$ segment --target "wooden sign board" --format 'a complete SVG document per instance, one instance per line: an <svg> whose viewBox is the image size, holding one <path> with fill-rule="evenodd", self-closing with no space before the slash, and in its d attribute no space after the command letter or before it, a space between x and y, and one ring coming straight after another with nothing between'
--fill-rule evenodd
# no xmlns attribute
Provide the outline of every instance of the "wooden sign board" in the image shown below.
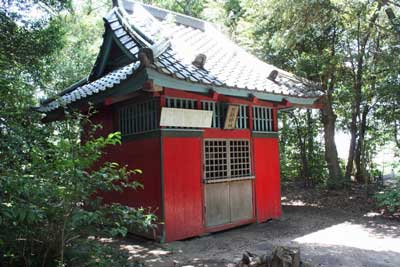
<svg viewBox="0 0 400 267"><path fill-rule="evenodd" d="M237 105L229 105L227 111L225 119L224 128L225 129L234 129L236 125L236 122L239 110L239 106Z"/></svg>
<svg viewBox="0 0 400 267"><path fill-rule="evenodd" d="M189 109L169 108L163 107L161 111L160 126L173 127L180 127L203 128L210 128L212 123L212 117L213 111L199 110Z"/></svg>

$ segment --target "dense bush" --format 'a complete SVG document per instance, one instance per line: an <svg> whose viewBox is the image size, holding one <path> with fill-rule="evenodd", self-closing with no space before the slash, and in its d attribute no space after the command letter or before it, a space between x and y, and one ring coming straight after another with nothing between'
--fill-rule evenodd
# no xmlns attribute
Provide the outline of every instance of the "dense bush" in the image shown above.
<svg viewBox="0 0 400 267"><path fill-rule="evenodd" d="M387 214L392 215L396 213L400 213L400 186L395 186L397 187L388 188L383 191L376 194L375 197L379 208L383 208Z"/></svg>
<svg viewBox="0 0 400 267"><path fill-rule="evenodd" d="M149 228L155 217L143 209L131 209L117 204L101 205L101 200L94 194L99 190L121 190L127 187L134 188L141 187L138 183L131 180L139 171L133 171L114 163L106 163L92 171L92 165L99 159L104 148L110 145L118 145L120 138L118 133L95 139L93 134L97 127L91 124L86 116L67 114L65 120L44 124L40 122L42 115L30 109L38 104L37 98L41 95L54 95L59 91L89 73L97 54L100 40L103 29L101 17L97 12L91 12L91 1L79 1L77 10L73 7L71 1L55 1L2 1L0 5L0 149L0 266L124 266L127 257L122 257L110 246L98 242L99 238L120 235L124 235L129 227ZM85 138L89 142L81 143L82 128L92 129ZM42 14L39 18L28 14Z"/></svg>
<svg viewBox="0 0 400 267"><path fill-rule="evenodd" d="M104 137L93 138L95 126L89 124L88 116L74 116L63 121L36 128L32 131L19 125L20 135L10 142L11 146L6 148L6 139L14 137L4 133L2 143L0 170L0 240L2 261L5 266L100 266L118 262L118 267L122 264L117 257L108 257L111 248L98 244L95 237L107 237L127 234L127 227L150 228L156 217L143 209L134 209L116 204L102 205L100 197L95 195L98 190L106 191L141 187L139 183L131 179L132 174L140 174L140 170L130 170L115 163L105 163L99 168L92 170L93 164L101 157L102 151L106 146L120 144L120 133L114 133ZM80 143L81 127L94 130L89 132L89 141ZM27 113L26 117L34 116Z"/></svg>

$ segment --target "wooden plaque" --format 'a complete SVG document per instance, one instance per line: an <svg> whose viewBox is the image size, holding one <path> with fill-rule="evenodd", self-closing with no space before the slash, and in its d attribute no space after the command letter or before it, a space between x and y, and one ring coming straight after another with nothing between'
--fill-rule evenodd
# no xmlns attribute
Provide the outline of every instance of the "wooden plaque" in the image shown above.
<svg viewBox="0 0 400 267"><path fill-rule="evenodd" d="M239 106L237 105L229 105L228 108L226 116L224 125L224 129L234 129L235 127L238 114L239 110Z"/></svg>
<svg viewBox="0 0 400 267"><path fill-rule="evenodd" d="M189 109L169 108L163 107L161 113L160 126L175 127L180 127L203 128L211 128L212 118L213 111L199 110Z"/></svg>

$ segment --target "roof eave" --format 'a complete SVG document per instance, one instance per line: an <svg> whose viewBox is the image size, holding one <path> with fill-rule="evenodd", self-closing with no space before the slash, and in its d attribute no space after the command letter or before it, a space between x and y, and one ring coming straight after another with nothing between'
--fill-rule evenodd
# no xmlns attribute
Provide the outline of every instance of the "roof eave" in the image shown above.
<svg viewBox="0 0 400 267"><path fill-rule="evenodd" d="M135 72L131 76L110 88L102 92L85 97L80 99L65 106L61 106L55 109L48 111L43 111L37 110L41 107L35 107L34 110L46 114L46 117L52 114L62 114L65 108L72 109L78 109L85 105L89 103L93 104L95 106L100 106L104 104L105 99L111 96L119 96L126 95L133 92L141 90L143 88L143 84L148 80L147 72L144 68L140 68Z"/></svg>
<svg viewBox="0 0 400 267"><path fill-rule="evenodd" d="M87 83L88 79L88 77L86 77L82 79L71 85L65 89L63 90L55 96L54 97L50 97L46 99L40 101L41 106L42 105L45 105L53 101L59 97L74 90L80 86L81 86ZM35 109L37 108L32 108Z"/></svg>
<svg viewBox="0 0 400 267"><path fill-rule="evenodd" d="M315 104L320 98L319 96L311 97L290 96L264 91L253 90L238 88L232 88L221 86L216 86L212 84L195 83L193 82L177 79L161 73L151 68L146 68L146 72L148 73L148 78L154 81L158 85L179 90L195 92L200 93L207 93L211 90L223 95L246 98L255 97L261 100L276 102L289 101L291 104L301 106L313 108Z"/></svg>

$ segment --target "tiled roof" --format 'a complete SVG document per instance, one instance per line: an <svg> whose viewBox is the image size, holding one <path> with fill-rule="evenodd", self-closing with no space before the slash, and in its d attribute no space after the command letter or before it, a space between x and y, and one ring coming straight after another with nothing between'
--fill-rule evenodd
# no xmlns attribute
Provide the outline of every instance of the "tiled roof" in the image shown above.
<svg viewBox="0 0 400 267"><path fill-rule="evenodd" d="M124 80L128 78L139 67L140 63L139 60L124 67L111 72L97 80L78 87L70 92L66 93L62 95L58 98L45 104L42 104L38 109L38 111L43 112L47 112L58 109L60 107L70 104L79 100L106 90L107 88L111 88L115 85L120 83Z"/></svg>
<svg viewBox="0 0 400 267"><path fill-rule="evenodd" d="M149 48L153 51L154 61L149 67L162 74L193 83L234 89L242 89L273 94L296 97L317 99L320 95L315 84L264 62L239 47L218 31L214 25L208 22L133 1L129 0L119 0L119 6L113 8L104 19L107 29L111 31L114 37L133 63L112 72L96 80L61 95L57 100L49 101L40 107L39 111L48 112L114 86L129 75L139 68L139 52L141 48ZM199 54L206 55L205 66L201 67L192 63ZM273 71L277 74L275 79L268 78ZM100 53L92 74L103 54Z"/></svg>
<svg viewBox="0 0 400 267"><path fill-rule="evenodd" d="M153 44L163 39L167 39L171 44L169 48L157 58L155 58L154 68L161 73L169 75L175 78L199 83L236 88L263 91L286 95L293 95L303 97L316 97L320 94L316 90L317 86L308 81L264 62L242 49L217 30L215 26L207 22L158 8L127 0L121 2L120 12L136 33L140 33L147 37ZM196 67L192 64L197 54L205 54L206 62L203 68ZM268 77L274 69L278 73L274 82ZM112 16L119 11L113 10L108 16Z"/></svg>

